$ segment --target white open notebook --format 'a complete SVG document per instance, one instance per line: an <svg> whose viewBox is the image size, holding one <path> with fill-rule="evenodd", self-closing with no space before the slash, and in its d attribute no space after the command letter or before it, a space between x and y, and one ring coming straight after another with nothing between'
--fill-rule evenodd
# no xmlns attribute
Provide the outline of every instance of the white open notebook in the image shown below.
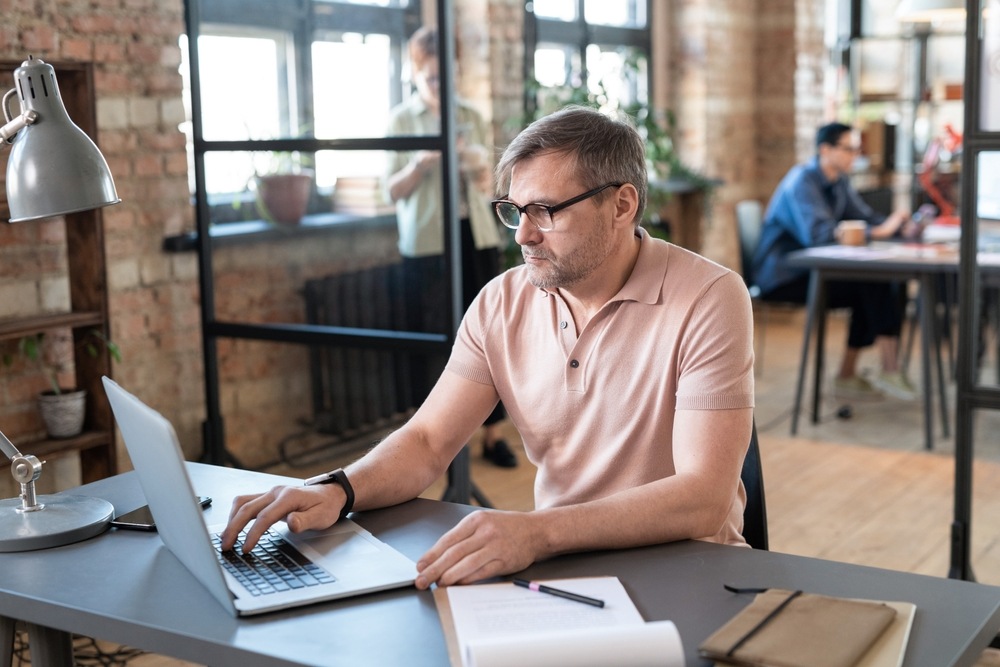
<svg viewBox="0 0 1000 667"><path fill-rule="evenodd" d="M545 585L605 601L604 608L599 608L505 583L456 586L436 589L435 596L449 648L452 667L538 667L570 665L580 667L616 665L620 667L684 667L684 653L679 633L671 621L645 622L617 577L588 577L543 581Z"/></svg>

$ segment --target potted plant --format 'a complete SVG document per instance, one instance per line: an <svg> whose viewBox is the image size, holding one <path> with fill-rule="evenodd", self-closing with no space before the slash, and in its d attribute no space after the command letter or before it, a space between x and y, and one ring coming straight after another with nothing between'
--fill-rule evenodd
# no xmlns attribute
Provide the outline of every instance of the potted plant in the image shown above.
<svg viewBox="0 0 1000 667"><path fill-rule="evenodd" d="M49 382L50 388L39 394L39 410L49 436L55 438L73 437L82 432L85 414L86 390L62 387L59 374L67 370L72 353L72 335L69 331L52 332L47 338L45 332L22 337L18 342L17 349L20 355L40 368ZM100 346L104 346L116 361L121 361L120 348L98 329L92 329L77 343L88 356L97 357ZM4 356L4 363L9 366L13 360L11 356Z"/></svg>
<svg viewBox="0 0 1000 667"><path fill-rule="evenodd" d="M271 154L269 166L265 170L257 172L253 183L258 211L263 218L269 222L288 225L297 225L306 214L313 187L314 171L303 164L304 160L299 152L276 152Z"/></svg>

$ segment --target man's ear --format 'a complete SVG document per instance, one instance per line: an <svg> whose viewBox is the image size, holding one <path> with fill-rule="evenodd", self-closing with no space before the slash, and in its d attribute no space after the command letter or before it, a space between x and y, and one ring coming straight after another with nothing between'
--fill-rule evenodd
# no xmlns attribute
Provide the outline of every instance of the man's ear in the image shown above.
<svg viewBox="0 0 1000 667"><path fill-rule="evenodd" d="M638 206L638 192L634 185L627 183L618 188L615 197L615 217L614 224L632 227L636 214Z"/></svg>

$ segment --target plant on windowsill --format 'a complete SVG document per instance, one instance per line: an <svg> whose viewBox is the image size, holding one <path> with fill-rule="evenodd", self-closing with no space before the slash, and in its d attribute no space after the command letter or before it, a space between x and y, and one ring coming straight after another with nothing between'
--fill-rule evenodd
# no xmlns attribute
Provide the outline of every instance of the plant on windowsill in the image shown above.
<svg viewBox="0 0 1000 667"><path fill-rule="evenodd" d="M65 388L60 382L60 375L68 369L72 345L72 334L68 331L54 334L46 338L45 332L22 337L17 343L17 351L24 359L38 367L48 380L51 388L38 394L39 410L49 436L53 438L74 437L82 432L85 414L86 390L77 388ZM104 346L112 357L119 363L122 359L120 347L98 329L92 329L77 343L88 356L96 358L100 351L100 346ZM13 364L13 355L7 354L3 359L5 367Z"/></svg>
<svg viewBox="0 0 1000 667"><path fill-rule="evenodd" d="M309 159L298 151L279 151L269 153L263 167L258 165L257 155L254 156L255 175L250 186L254 190L257 210L263 219L274 224L295 225L301 221L307 211L313 188L314 178L314 170L307 163Z"/></svg>

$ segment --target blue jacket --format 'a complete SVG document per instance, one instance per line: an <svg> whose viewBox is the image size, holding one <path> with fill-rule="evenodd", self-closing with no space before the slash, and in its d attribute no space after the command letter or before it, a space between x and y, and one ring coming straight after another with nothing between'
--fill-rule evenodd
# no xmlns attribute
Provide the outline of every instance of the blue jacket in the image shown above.
<svg viewBox="0 0 1000 667"><path fill-rule="evenodd" d="M779 184L767 208L759 242L752 261L753 280L759 287L763 296L781 286L792 282L806 274L806 270L788 267L784 261L785 254L803 248L834 243L835 226L842 220L865 220L870 226L881 224L886 217L875 211L863 201L846 176L831 182L826 179L818 164L818 157L793 167Z"/></svg>

